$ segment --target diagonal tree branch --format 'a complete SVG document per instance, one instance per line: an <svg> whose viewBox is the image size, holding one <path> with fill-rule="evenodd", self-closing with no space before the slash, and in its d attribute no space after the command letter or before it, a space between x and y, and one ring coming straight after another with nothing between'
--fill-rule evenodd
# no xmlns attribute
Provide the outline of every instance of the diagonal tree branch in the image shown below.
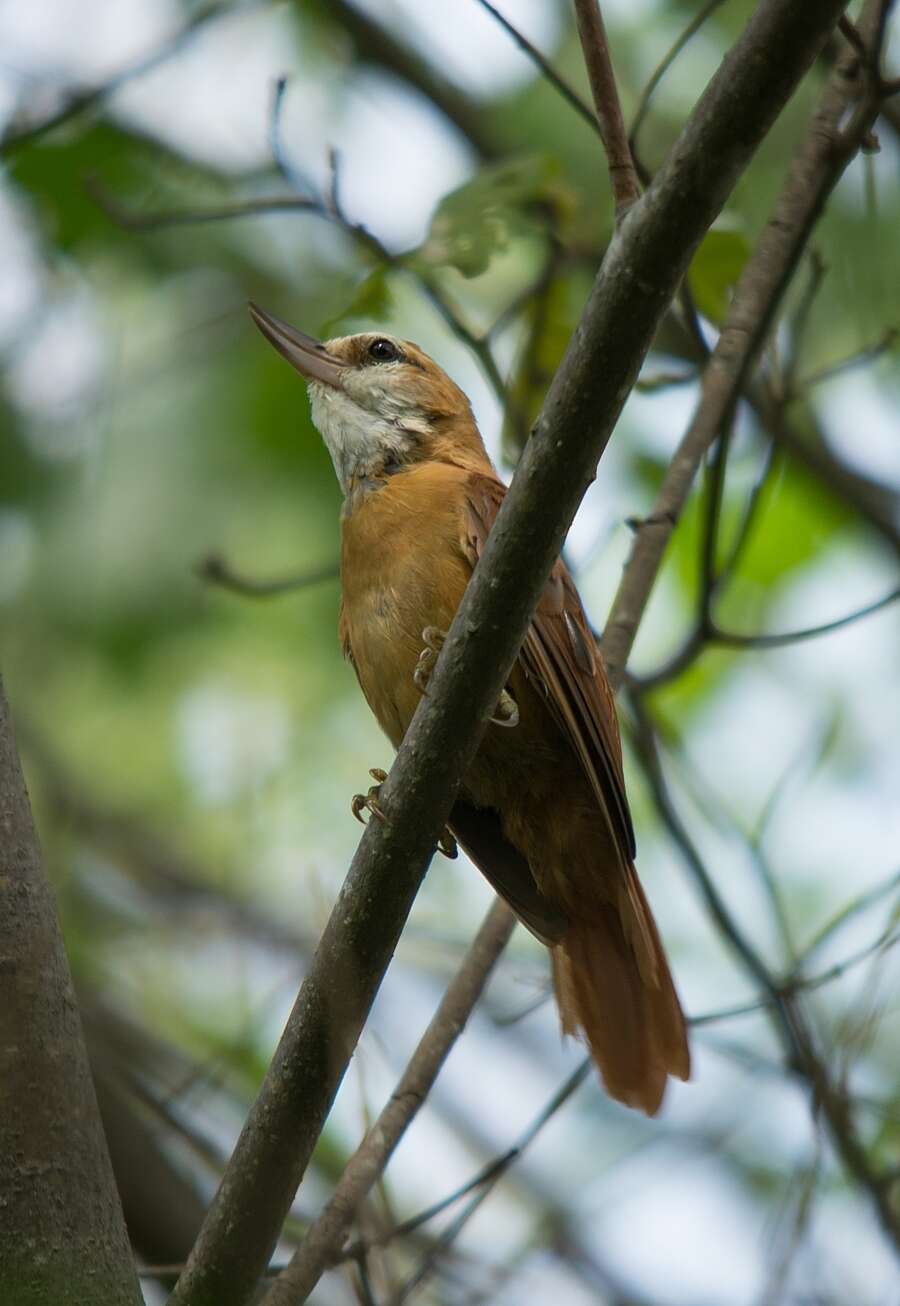
<svg viewBox="0 0 900 1306"><path fill-rule="evenodd" d="M0 970L4 988L0 1011L0 1049L3 1058L0 1097L0 1300L22 1306L95 1304L138 1306L142 1300L99 1114L74 993L51 889L44 872L3 688L0 681Z"/></svg>
<svg viewBox="0 0 900 1306"><path fill-rule="evenodd" d="M435 668L429 695L420 705L380 795L387 821L370 823L363 837L262 1088L254 1104L174 1297L171 1306L236 1306L247 1301L266 1265L452 804L455 788L474 751L524 635L533 608L663 315L700 240L843 9L843 0L823 0L813 9L763 0L705 92L652 185L626 216L609 247L588 302Z"/></svg>
<svg viewBox="0 0 900 1306"><path fill-rule="evenodd" d="M616 222L620 220L640 196L640 187L623 118L604 22L598 0L574 0L577 25L604 146L615 204Z"/></svg>

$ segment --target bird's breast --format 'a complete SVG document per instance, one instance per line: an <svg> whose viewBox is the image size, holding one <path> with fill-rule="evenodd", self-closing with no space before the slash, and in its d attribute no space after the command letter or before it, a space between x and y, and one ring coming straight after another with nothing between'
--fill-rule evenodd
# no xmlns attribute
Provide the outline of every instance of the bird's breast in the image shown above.
<svg viewBox="0 0 900 1306"><path fill-rule="evenodd" d="M361 497L342 523L342 588L344 636L362 688L377 720L397 747L420 700L413 676L423 645L422 632L428 625L447 631L468 581L468 567L460 547L459 504L452 494L435 492L424 477L408 472L390 479L383 488Z"/></svg>

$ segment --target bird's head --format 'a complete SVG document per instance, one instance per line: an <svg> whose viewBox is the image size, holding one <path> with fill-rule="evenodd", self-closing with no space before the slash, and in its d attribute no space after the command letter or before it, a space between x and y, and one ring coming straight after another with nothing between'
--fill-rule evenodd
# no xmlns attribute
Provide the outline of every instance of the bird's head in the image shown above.
<svg viewBox="0 0 900 1306"><path fill-rule="evenodd" d="M418 462L440 460L483 471L491 468L466 395L428 355L414 344L383 333L364 333L320 342L251 304L250 314L263 335L306 380L310 399L312 420L326 443L345 495L355 479L377 480Z"/></svg>

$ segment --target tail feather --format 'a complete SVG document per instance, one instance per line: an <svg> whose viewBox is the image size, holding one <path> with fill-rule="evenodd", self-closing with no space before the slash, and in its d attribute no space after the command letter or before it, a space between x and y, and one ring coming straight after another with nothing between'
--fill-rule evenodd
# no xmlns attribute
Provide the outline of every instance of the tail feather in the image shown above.
<svg viewBox="0 0 900 1306"><path fill-rule="evenodd" d="M609 1094L618 1100L653 1115L660 1107L669 1074L686 1080L690 1073L690 1060L684 1019L656 926L634 869L629 867L628 880L616 903L596 907L588 919L572 922L562 941L553 950L553 977L563 1033L582 1031Z"/></svg>

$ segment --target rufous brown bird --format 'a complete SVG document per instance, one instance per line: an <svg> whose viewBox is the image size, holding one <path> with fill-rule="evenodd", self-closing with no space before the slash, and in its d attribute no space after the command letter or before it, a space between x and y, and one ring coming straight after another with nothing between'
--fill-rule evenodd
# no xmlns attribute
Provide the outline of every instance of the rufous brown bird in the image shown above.
<svg viewBox="0 0 900 1306"><path fill-rule="evenodd" d="M660 1106L669 1074L686 1080L691 1068L684 1019L655 923L634 866L634 836L625 792L620 741L613 697L573 580L560 560L550 575L505 690L459 791L448 825L453 835L526 927L549 948L562 1030L584 1036L610 1096L653 1115ZM487 455L466 395L420 347L389 335L366 333L319 342L251 305L255 325L307 381L313 421L327 444L345 498L342 515L340 639L371 709L395 748L400 744L506 491Z"/></svg>

